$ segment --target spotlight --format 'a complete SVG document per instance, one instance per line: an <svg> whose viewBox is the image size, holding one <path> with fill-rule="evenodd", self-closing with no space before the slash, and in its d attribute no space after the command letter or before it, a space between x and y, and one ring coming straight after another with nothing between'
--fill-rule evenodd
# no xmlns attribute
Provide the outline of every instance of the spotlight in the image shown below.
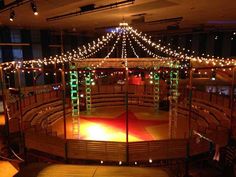
<svg viewBox="0 0 236 177"><path fill-rule="evenodd" d="M152 159L149 159L149 163L152 163L153 162Z"/></svg>
<svg viewBox="0 0 236 177"><path fill-rule="evenodd" d="M32 1L31 3L31 7L34 14L36 17L38 14L37 7L35 1Z"/></svg>
<svg viewBox="0 0 236 177"><path fill-rule="evenodd" d="M214 80L212 81L216 80L216 74L215 70L213 70L211 76L211 80Z"/></svg>
<svg viewBox="0 0 236 177"><path fill-rule="evenodd" d="M14 10L11 10L10 13L10 21L13 22L16 15L15 14Z"/></svg>

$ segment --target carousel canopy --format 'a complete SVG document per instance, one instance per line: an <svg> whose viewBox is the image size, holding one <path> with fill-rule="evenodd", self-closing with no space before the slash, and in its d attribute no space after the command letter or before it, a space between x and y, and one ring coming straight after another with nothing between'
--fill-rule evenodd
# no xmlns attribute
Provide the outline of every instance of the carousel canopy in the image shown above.
<svg viewBox="0 0 236 177"><path fill-rule="evenodd" d="M63 53L59 56L52 56L48 58L18 61L7 62L1 64L2 70L23 69L31 69L40 70L51 64L71 63L79 67L91 67L92 69L108 67L126 67L124 68L133 67L176 67L181 69L194 68L202 69L211 68L233 68L236 64L236 60L228 58L218 58L209 55L195 56L195 51L186 50L185 48L177 47L177 49L172 49L173 47L169 44L166 46L161 44L161 41L153 42L152 37L142 33L125 23L120 23L119 27L114 28L112 31L88 44L68 52ZM111 55L115 52L120 54L120 58L111 58ZM144 53L149 57L140 57L137 51ZM99 54L103 57L93 58ZM131 57L127 55L132 55Z"/></svg>

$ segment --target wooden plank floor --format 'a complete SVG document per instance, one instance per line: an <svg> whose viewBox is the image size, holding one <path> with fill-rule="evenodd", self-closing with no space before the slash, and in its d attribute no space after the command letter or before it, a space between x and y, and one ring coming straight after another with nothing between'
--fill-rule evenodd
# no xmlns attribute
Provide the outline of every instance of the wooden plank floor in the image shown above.
<svg viewBox="0 0 236 177"><path fill-rule="evenodd" d="M168 173L164 170L160 168L148 167L133 167L111 166L94 166L74 165L70 165L54 164L45 166L45 165L36 164L32 164L27 167L21 172L16 176L19 177L169 177ZM35 168L39 167L38 168L42 167L40 171ZM32 168L34 172L37 171L37 173L32 173L31 174Z"/></svg>
<svg viewBox="0 0 236 177"><path fill-rule="evenodd" d="M124 107L106 107L104 108L97 108L93 109L90 113L84 112L80 112L80 139L92 140L113 141L125 142L125 120L122 116L125 112ZM157 140L168 139L168 123L169 113L165 111L160 111L156 112L153 108L144 107L130 106L129 109L130 113L129 120L129 141ZM52 130L56 131L59 137L63 137L63 120L61 119L52 126ZM71 117L67 117L67 139L78 139L78 137L74 137L72 133L72 122Z"/></svg>

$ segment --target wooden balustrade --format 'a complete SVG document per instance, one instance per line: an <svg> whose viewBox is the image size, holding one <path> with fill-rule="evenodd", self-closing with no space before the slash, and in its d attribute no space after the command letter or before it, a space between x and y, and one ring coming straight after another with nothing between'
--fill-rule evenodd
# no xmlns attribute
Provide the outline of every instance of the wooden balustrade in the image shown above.
<svg viewBox="0 0 236 177"><path fill-rule="evenodd" d="M56 133L49 130L45 131L40 126L36 125L34 129L41 133L40 134L33 131L27 131L25 136L26 146L29 149L33 149L58 156L63 157L65 156L65 142L67 145L67 150L68 158L72 158L90 160L119 161L125 161L126 157L126 144L122 142L87 141L83 140L64 140L57 137L52 137L47 134L54 135ZM186 139L178 139L176 140L170 140L134 142L129 142L129 158L130 162L139 161L148 161L149 158L156 160L182 158L186 157ZM109 87L105 86L93 90L92 95L92 107L105 106L109 106L115 103L124 105L124 91L122 86ZM230 110L230 102L228 97L216 95L195 90L193 93L193 101L197 103L198 106L203 106L210 107L210 111L216 113L218 108L218 112L222 110L229 116ZM28 111L34 111L33 108L36 108L56 100L61 99L61 95L56 91L52 91L47 93L38 93L37 95L25 96L22 100L22 107L23 115L27 115ZM222 145L225 145L227 140L225 129L218 131L223 134L219 134L209 129L207 122L203 120L201 116L207 117L206 113L202 116L201 112L194 112L193 109L192 119L198 123L197 131L203 132L208 137ZM137 93L133 91L128 94L129 104L147 106L153 106L152 88L141 88L141 90L147 94ZM10 130L19 131L19 99L16 97L16 101L8 105L9 111L12 117L9 122ZM209 142L203 141L197 144L195 140L191 140L190 147L190 155L194 155L209 151ZM186 109L180 109L179 112L183 117L188 117L188 108L185 104ZM24 127L30 127L30 122L24 121ZM53 119L58 116L59 112L52 116ZM136 91L140 90L135 88L132 88Z"/></svg>
<svg viewBox="0 0 236 177"><path fill-rule="evenodd" d="M22 115L22 119L24 120L24 116L28 111L33 110L33 108L39 107L39 106L49 102L54 101L60 99L60 94L56 93L59 91L49 91L53 93L40 93L37 95L36 96L37 99L36 100L34 95L28 96L23 97L21 100ZM20 130L19 126L20 116L20 105L18 96L16 96L15 101L16 102L7 103L7 106L9 110L8 112L9 124L9 130L12 134L12 132L16 132ZM26 127L28 127L26 123L25 126ZM24 127L24 125L22 126Z"/></svg>
<svg viewBox="0 0 236 177"><path fill-rule="evenodd" d="M68 158L75 159L97 160L110 161L125 161L126 157L126 144L122 142L113 142L97 141L77 140L69 140L67 141L68 149Z"/></svg>
<svg viewBox="0 0 236 177"><path fill-rule="evenodd" d="M45 134L38 134L35 132L33 132L29 131L25 133L25 145L28 149L32 149L36 150L50 154L61 157L64 157L65 155L65 142L64 140L57 137L51 136L49 136Z"/></svg>
<svg viewBox="0 0 236 177"><path fill-rule="evenodd" d="M186 156L186 143L187 141L183 139L177 139L175 140L168 140L152 141L134 142L130 142L129 145L129 157L130 161L147 161L150 159L155 160L170 159L185 158Z"/></svg>
<svg viewBox="0 0 236 177"><path fill-rule="evenodd" d="M83 140L69 139L65 141L65 140L58 137L54 137L43 134L28 132L25 137L26 144L26 148L30 150L31 149L43 152L61 157L65 157L65 142L67 145L67 154L69 159L95 160L112 161L126 161L126 143L122 142L113 142L101 141ZM174 139L172 140L146 141L136 142L131 142L128 144L129 150L128 149L129 162L148 162L149 159L156 160L181 159L186 158L187 146L187 139ZM198 142L194 139L190 139L190 154L191 156L207 152L210 150L210 143L204 140Z"/></svg>

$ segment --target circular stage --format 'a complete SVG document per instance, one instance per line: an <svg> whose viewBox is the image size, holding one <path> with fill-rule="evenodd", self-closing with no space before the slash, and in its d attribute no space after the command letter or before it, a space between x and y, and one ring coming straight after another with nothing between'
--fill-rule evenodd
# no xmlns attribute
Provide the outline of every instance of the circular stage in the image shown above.
<svg viewBox="0 0 236 177"><path fill-rule="evenodd" d="M110 107L94 108L90 113L84 112L80 112L79 125L79 135L73 135L72 130L72 118L70 117L67 118L67 139L95 140L103 141L107 141L126 142L126 114L125 107L118 106L120 107ZM156 111L152 108L134 106L130 106L128 110L129 141L131 142L138 141L146 141L155 140L168 139L168 124L169 112L165 111ZM57 135L63 137L63 119L61 119L52 125L52 130L57 132Z"/></svg>

